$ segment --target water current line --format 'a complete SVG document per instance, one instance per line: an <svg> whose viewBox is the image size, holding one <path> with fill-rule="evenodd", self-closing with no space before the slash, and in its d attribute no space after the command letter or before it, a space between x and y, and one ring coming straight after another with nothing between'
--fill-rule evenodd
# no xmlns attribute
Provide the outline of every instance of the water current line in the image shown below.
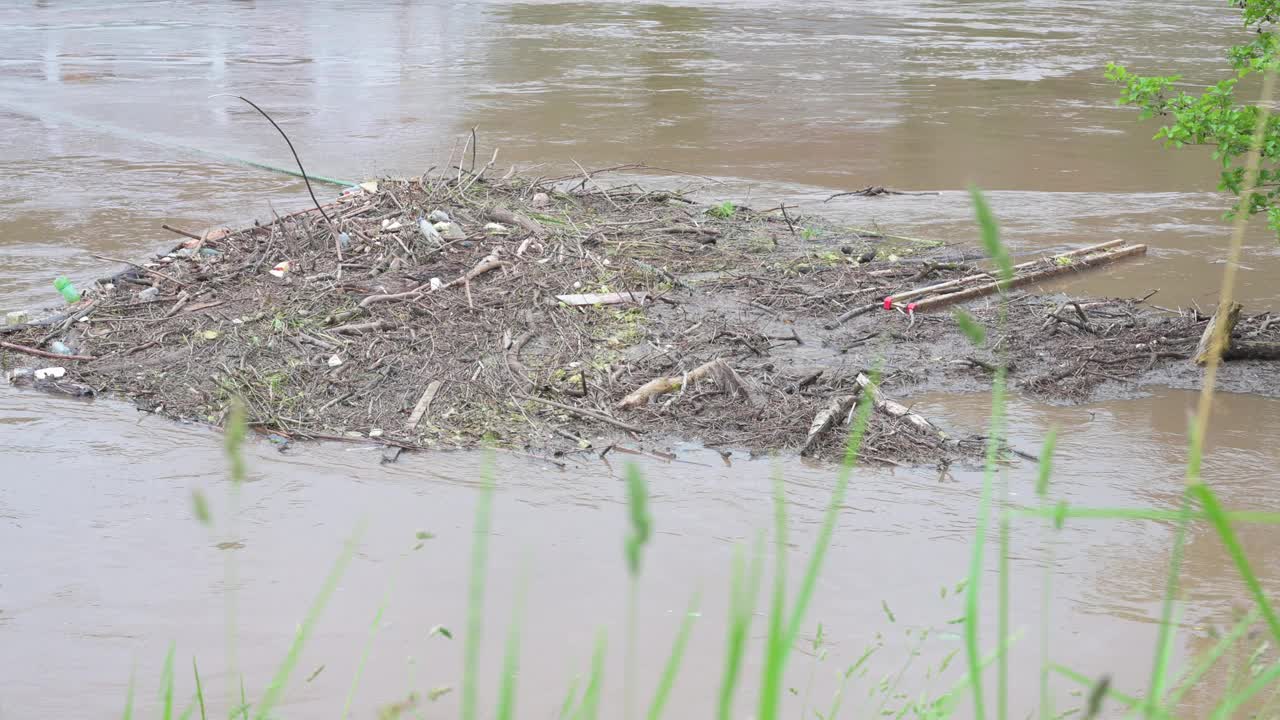
<svg viewBox="0 0 1280 720"><path fill-rule="evenodd" d="M245 166L300 178L304 177L299 171L196 147L168 137L145 133L85 118L72 114L54 110L34 109L27 103L19 102L0 96L0 106L11 112L40 120L51 120L64 123L88 130L117 137L136 142L155 145L215 159L225 163ZM306 177L313 181L344 187L355 187L359 183L308 173Z"/></svg>

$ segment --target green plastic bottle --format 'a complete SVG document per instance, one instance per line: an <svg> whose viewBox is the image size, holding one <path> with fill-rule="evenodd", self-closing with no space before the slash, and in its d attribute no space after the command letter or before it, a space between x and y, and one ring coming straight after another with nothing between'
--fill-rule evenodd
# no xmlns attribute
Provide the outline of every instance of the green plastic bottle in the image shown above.
<svg viewBox="0 0 1280 720"><path fill-rule="evenodd" d="M53 284L56 290L59 291L64 298L69 303L74 303L81 300L81 296L72 283L66 276L59 276L54 280Z"/></svg>

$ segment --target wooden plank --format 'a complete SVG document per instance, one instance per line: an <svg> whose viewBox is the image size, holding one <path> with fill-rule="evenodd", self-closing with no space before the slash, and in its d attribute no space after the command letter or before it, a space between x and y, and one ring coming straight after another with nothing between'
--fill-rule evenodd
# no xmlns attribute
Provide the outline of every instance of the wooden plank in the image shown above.
<svg viewBox="0 0 1280 720"><path fill-rule="evenodd" d="M442 384L441 381L437 380L431 382L424 391L412 412L406 424L407 430L411 432L416 431L417 427L428 411L433 400Z"/></svg>

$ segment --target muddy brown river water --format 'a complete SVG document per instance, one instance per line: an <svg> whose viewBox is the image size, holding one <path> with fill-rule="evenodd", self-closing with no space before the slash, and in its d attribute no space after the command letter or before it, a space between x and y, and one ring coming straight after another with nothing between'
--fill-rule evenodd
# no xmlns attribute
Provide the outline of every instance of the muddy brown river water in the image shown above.
<svg viewBox="0 0 1280 720"><path fill-rule="evenodd" d="M1226 241L1212 163L1203 151L1166 152L1148 140L1155 128L1116 106L1100 67L1113 58L1143 69L1178 68L1191 80L1213 79L1238 18L1221 2L988 1L811 2L789 8L753 1L522 3L245 2L226 3L41 2L0 5L0 308L50 304L55 274L86 284L112 267L91 255L138 258L174 242L158 225L240 224L307 203L299 181L229 161L230 156L286 166L289 154L258 117L218 93L243 93L268 108L291 134L311 172L340 178L416 174L443 162L463 130L479 124L481 163L497 146L500 161L543 172L642 161L674 171L654 182L700 183L707 199L799 204L841 220L962 243L974 238L965 186L985 187L1018 255L1121 238L1150 244L1148 257L1069 281L1073 293L1132 296L1158 288L1164 306L1213 305ZM167 644L177 644L180 699L190 697L187 664L196 655L217 714L242 673L249 696L260 696L347 536L366 526L353 561L301 659L280 715L337 717L379 602L388 599L353 706L353 717L459 680L471 520L483 458L465 453L407 456L396 466L379 466L376 452L347 446L248 447L251 480L233 502L218 433L149 416L110 398L85 403L18 391L0 387L0 718L97 717L120 712L134 674L140 709L150 714ZM504 629L521 592L525 627L519 702L525 714L548 718L589 661L596 627L610 630L607 707L621 699L624 501L619 462L582 461L565 468L499 455L482 702L494 697ZM875 710L866 689L899 669L923 628L933 631L900 688L911 694L940 686L923 672L959 647L959 601L939 590L964 576L982 479L971 471L868 469L856 474L805 631L809 639L820 621L828 647L808 695L827 704L839 673L880 633L885 645L846 706ZM810 546L835 474L791 459L730 458L672 440L683 462L641 459L652 484L656 532L639 595L641 695L651 689L691 593L703 598L671 717L707 717L719 679L732 549L770 523L770 476L785 474L797 552ZM1014 708L1021 717L1035 707L1043 550L1054 547L1052 654L1058 661L1137 692L1147 683L1172 529L1161 523L1073 521L1056 537L1028 520L1014 526L1013 550ZM1050 426L1062 428L1054 490L1075 505L1176 508L1181 487L1191 392L1151 387L1144 397L1062 408L1014 398L1011 441L1032 450ZM1226 394L1217 398L1205 473L1231 507L1274 509L1280 401ZM1248 597L1211 530L1194 526L1186 554L1177 656L1203 651ZM1249 310L1280 309L1280 246L1259 226L1249 237L1239 291ZM945 425L982 427L989 409L986 395L912 397L915 407ZM1241 533L1269 588L1277 589L1276 531L1248 526ZM829 193L874 184L941 194L821 202ZM789 677L788 714L800 714L812 659L800 653ZM1032 502L1033 467L1009 470L1014 500ZM208 530L192 517L192 491L209 496L216 527ZM457 691L423 707L428 718L456 714ZM1206 712L1209 692L1189 695L1188 717ZM1082 702L1057 678L1053 692L1063 707ZM453 642L427 633L440 623L460 633ZM234 598L234 642L228 642L228 598ZM754 687L759 657L750 657L746 685ZM413 551L418 530L436 535Z"/></svg>

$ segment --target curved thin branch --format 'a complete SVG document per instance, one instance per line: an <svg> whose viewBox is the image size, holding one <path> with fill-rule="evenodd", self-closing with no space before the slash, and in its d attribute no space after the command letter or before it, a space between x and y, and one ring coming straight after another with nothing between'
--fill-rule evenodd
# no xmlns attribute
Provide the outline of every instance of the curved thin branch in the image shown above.
<svg viewBox="0 0 1280 720"><path fill-rule="evenodd" d="M299 156L284 130L259 106L243 96L237 95L231 95L248 104L270 122L273 127L281 134L288 146L294 158L311 198L317 209L327 222L332 226L333 221L327 214L317 199Z"/></svg>

